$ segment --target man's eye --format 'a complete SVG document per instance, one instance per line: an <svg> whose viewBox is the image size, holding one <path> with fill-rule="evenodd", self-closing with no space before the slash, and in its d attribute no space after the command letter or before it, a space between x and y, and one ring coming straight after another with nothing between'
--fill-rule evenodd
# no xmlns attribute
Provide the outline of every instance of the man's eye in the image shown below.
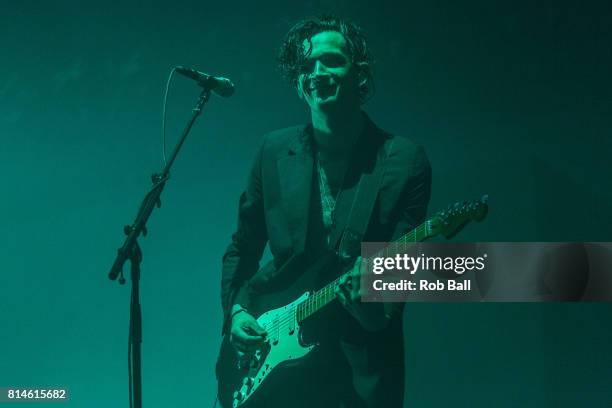
<svg viewBox="0 0 612 408"><path fill-rule="evenodd" d="M323 55L316 59L310 59L306 60L301 64L300 69L300 73L307 74L312 73L318 60L324 67L331 68L336 68L344 66L347 62L346 58L340 55L331 54L329 55Z"/></svg>
<svg viewBox="0 0 612 408"><path fill-rule="evenodd" d="M332 68L339 67L344 65L346 61L345 60L342 56L336 55L326 55L321 58L321 62L326 66Z"/></svg>

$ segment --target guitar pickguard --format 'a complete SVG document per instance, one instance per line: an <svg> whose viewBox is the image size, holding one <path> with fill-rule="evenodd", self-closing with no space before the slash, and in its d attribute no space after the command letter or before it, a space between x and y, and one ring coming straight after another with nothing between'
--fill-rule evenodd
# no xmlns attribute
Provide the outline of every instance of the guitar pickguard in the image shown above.
<svg viewBox="0 0 612 408"><path fill-rule="evenodd" d="M237 408L245 404L263 383L270 372L280 364L287 363L302 358L316 347L316 344L310 345L303 345L301 339L301 331L296 316L296 307L311 295L307 292L291 303L282 307L268 311L260 316L257 321L267 332L267 339L263 349L257 351L249 362L248 375L244 378L240 389L234 394L233 403L233 408Z"/></svg>

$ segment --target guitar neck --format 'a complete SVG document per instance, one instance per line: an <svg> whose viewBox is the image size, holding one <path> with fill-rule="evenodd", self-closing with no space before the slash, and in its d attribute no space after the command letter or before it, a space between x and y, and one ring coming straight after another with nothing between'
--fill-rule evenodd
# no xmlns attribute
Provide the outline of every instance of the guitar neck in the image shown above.
<svg viewBox="0 0 612 408"><path fill-rule="evenodd" d="M350 272L347 272L314 293L303 302L297 306L296 315L298 323L300 323L307 318L312 315L325 306L333 301L336 297L335 291L341 279ZM421 242L431 237L431 220L427 220L416 228L401 237L373 255L374 257L379 256L387 256L391 253L395 253L398 245L414 242Z"/></svg>

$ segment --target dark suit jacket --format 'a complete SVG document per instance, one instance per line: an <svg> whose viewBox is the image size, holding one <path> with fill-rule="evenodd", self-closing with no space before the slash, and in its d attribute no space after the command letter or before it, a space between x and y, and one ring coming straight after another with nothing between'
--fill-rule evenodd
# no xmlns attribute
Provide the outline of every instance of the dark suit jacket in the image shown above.
<svg viewBox="0 0 612 408"><path fill-rule="evenodd" d="M225 318L225 328L232 305L238 303L248 308L249 299L248 282L257 271L264 247L268 242L277 268L292 257L303 253L307 247L308 217L313 187L314 161L309 142L312 134L311 125L278 130L266 135L254 161L247 185L239 200L238 227L223 257L221 297ZM375 166L385 165L378 194L363 241L381 242L393 240L410 231L424 220L430 196L431 168L423 148L406 138L395 137L381 130L365 115L366 127L355 148L353 166L348 180L345 199L338 201L336 209L339 226L346 222L355 188L361 172L372 172ZM370 341L372 347L381 348L380 338L388 336L399 337L399 355L392 346L387 348L392 355L386 357L398 360L403 367L403 355L401 348L401 312L391 320L389 333L369 333L361 329L355 321L351 322L354 342L349 339L344 351L353 369L354 380L364 375L364 388L375 388L381 378L366 378L377 371L370 366L384 364L385 358L380 356L366 358L363 345ZM385 150L387 158L383 163L375 159L380 148ZM273 276L275 268L267 272ZM373 393L387 392L381 389Z"/></svg>

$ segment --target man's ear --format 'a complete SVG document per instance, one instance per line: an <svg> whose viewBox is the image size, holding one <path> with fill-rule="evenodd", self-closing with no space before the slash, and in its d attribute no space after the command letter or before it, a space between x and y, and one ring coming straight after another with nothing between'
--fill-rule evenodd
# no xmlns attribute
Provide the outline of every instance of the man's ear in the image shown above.
<svg viewBox="0 0 612 408"><path fill-rule="evenodd" d="M302 80L301 76L297 78L296 85L296 89L298 96L300 99L304 99L303 81Z"/></svg>
<svg viewBox="0 0 612 408"><path fill-rule="evenodd" d="M359 86L362 87L366 86L370 78L370 67L368 63L366 62L358 62L360 63L356 63L357 71Z"/></svg>

